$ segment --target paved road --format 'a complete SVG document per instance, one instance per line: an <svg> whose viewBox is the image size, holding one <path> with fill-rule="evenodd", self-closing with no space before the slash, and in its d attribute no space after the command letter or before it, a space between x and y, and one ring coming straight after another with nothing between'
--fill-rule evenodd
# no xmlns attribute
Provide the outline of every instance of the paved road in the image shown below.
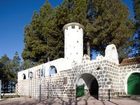
<svg viewBox="0 0 140 105"><path fill-rule="evenodd" d="M75 105L75 102L71 102L67 103L66 102L61 100L62 99L55 99L50 101L51 104L48 104L48 101L46 100L40 102L40 104L37 100L30 98L25 97L27 98L25 98L21 97L19 98L14 98L2 100L0 100L0 105ZM140 105L140 100L134 100L125 98L121 99L113 99L110 101L100 101L90 97L86 102L85 99L78 99L77 101L77 105Z"/></svg>

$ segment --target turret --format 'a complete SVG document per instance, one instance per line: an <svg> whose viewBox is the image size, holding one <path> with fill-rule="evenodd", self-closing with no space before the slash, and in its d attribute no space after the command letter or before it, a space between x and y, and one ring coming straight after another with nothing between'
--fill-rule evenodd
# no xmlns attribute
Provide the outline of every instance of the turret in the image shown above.
<svg viewBox="0 0 140 105"><path fill-rule="evenodd" d="M64 58L70 61L71 62L81 63L82 62L83 52L83 28L84 28L81 24L77 23L73 23L75 22L67 24L63 27L65 40L64 43Z"/></svg>

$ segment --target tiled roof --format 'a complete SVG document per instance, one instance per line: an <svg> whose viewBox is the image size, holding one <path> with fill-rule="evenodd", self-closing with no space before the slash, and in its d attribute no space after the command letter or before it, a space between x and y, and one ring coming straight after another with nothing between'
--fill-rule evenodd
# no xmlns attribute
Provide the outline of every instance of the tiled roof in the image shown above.
<svg viewBox="0 0 140 105"><path fill-rule="evenodd" d="M122 65L129 65L136 64L140 64L140 56L138 57L133 58L129 58L123 59L123 61L119 64Z"/></svg>

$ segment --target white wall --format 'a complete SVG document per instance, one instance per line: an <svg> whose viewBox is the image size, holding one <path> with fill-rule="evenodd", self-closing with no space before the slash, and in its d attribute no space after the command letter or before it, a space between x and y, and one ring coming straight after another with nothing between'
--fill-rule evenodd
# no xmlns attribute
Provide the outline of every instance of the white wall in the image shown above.
<svg viewBox="0 0 140 105"><path fill-rule="evenodd" d="M43 69L43 71L45 75L43 76L46 76L44 77L49 76L49 70L50 66L55 66L57 70L57 74L59 74L60 71L65 70L71 69L72 67L71 63L67 60L63 58L59 58L61 59L58 59L51 61L48 62L34 67L28 69L18 72L18 81L21 80L23 80L23 74L27 75L26 76L26 79L29 79L29 72L32 72L33 74L33 79L38 78L39 78L40 74L39 75L39 70Z"/></svg>
<svg viewBox="0 0 140 105"><path fill-rule="evenodd" d="M113 44L111 44L107 46L105 50L105 59L109 61L113 62L117 64L119 64L119 62L118 53L115 45Z"/></svg>

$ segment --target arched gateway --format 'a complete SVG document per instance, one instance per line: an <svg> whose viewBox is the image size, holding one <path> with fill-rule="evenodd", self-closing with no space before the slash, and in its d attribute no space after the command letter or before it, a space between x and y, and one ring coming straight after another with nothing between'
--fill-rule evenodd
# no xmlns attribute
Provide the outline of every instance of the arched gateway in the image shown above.
<svg viewBox="0 0 140 105"><path fill-rule="evenodd" d="M94 75L87 73L85 73L81 75L76 82L76 84L80 84L80 85L76 85L77 88L76 89L76 94L79 95L78 93L85 93L80 95L82 96L83 95L89 94L97 99L98 99L98 94L99 88L97 80L95 77L96 76L92 76ZM85 92L87 88L88 92ZM82 87L83 85L84 86L83 90ZM83 81L81 81L82 78ZM81 86L81 88L79 88L80 86ZM78 88L80 89L79 91Z"/></svg>
<svg viewBox="0 0 140 105"><path fill-rule="evenodd" d="M132 73L129 77L127 81L127 93L130 95L140 95L140 73L136 72L134 73Z"/></svg>

